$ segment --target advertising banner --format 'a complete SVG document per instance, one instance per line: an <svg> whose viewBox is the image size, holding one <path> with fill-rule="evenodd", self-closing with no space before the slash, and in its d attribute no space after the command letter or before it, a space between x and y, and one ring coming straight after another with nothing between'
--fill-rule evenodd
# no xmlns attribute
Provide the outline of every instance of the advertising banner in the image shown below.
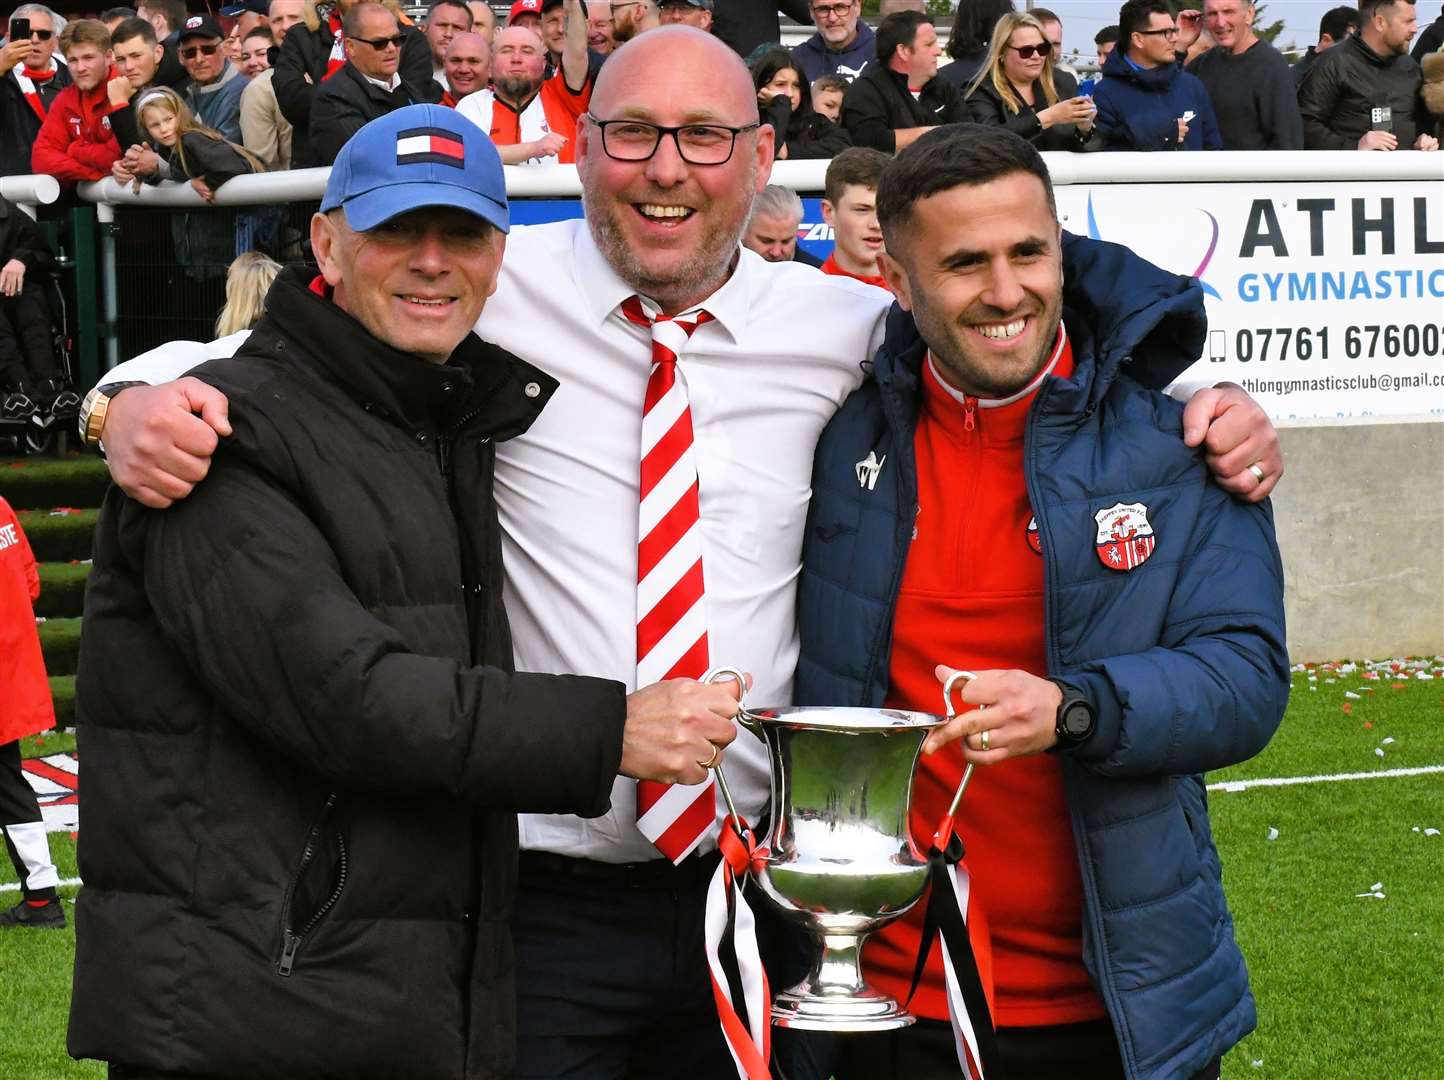
<svg viewBox="0 0 1444 1080"><path fill-rule="evenodd" d="M1124 245L1170 271L1200 278L1205 291L1209 330L1203 358L1179 380L1186 383L1238 382L1278 420L1444 415L1444 189L1430 181L1308 183L1088 184L1058 186L1054 191L1065 230ZM805 198L799 245L821 258L832 250L832 232L823 222L818 198ZM516 200L512 218L519 223L581 216L579 200Z"/></svg>

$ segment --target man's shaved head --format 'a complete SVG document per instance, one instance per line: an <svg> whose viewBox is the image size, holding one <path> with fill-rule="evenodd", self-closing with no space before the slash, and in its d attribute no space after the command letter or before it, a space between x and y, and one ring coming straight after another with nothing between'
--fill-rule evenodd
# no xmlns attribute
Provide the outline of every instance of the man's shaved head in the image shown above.
<svg viewBox="0 0 1444 1080"><path fill-rule="evenodd" d="M724 283L731 273L753 198L769 176L773 155L773 138L758 126L758 106L750 75L737 54L717 38L689 26L673 25L652 30L618 48L599 72L588 110L597 123L628 119L663 127L710 125L735 129L728 161L701 165L684 161L675 138L662 136L649 160L621 162L606 153L601 128L585 119L578 129L578 168L582 180L585 216L600 249L621 278L674 314L704 299Z"/></svg>

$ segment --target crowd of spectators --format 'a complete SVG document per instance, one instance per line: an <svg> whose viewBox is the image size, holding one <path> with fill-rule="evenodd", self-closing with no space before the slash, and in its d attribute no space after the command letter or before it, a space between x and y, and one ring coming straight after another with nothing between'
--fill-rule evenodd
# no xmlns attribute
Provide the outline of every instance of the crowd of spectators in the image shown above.
<svg viewBox="0 0 1444 1080"><path fill-rule="evenodd" d="M217 16L187 13L183 0L149 0L70 23L42 4L25 4L14 11L0 58L0 172L48 172L63 181L150 180L189 172L139 124L134 104L157 88L175 90L196 125L246 153L233 159L266 170L325 165L363 123L407 104L432 103L458 108L490 133L509 164L574 160L575 132L599 69L616 46L655 26L683 22L720 37L749 60L763 120L773 127L779 159L831 158L852 145L894 153L934 126L967 121L1007 126L1046 150L1289 149L1435 149L1441 118L1423 68L1444 42L1444 15L1416 37L1416 6L1408 0L1366 0L1325 13L1316 42L1292 64L1258 33L1250 0L1204 0L1202 10L1175 11L1166 0L1127 0L1117 22L1095 35L1099 72L1083 81L1064 61L1062 19L1047 9L1014 12L1012 0L962 0L952 23L946 57L932 17L903 0L874 27L863 20L858 0L787 0L780 10L816 29L790 51L779 44L776 7L753 0L716 10L712 0L517 0L502 21L483 0L434 0L415 22L395 0L240 0Z"/></svg>

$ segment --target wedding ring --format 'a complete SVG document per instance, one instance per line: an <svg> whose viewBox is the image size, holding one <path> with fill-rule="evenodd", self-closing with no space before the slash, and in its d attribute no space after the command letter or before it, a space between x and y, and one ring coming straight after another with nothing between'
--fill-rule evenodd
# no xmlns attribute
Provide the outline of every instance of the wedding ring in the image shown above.
<svg viewBox="0 0 1444 1080"><path fill-rule="evenodd" d="M1266 479L1266 475L1257 462L1248 465L1247 468L1256 478L1261 485Z"/></svg>
<svg viewBox="0 0 1444 1080"><path fill-rule="evenodd" d="M711 756L705 761L698 761L697 763L700 767L710 770L716 765L720 754L720 747L713 743L713 750Z"/></svg>
<svg viewBox="0 0 1444 1080"><path fill-rule="evenodd" d="M990 749L990 730L984 729L980 734L980 749L985 752Z"/></svg>

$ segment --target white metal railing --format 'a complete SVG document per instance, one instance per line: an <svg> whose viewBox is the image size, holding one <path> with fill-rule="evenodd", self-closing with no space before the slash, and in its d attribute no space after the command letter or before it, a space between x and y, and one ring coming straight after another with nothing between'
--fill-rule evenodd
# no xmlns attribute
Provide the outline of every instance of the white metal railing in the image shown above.
<svg viewBox="0 0 1444 1080"><path fill-rule="evenodd" d="M1389 153L1350 151L1091 153L1048 152L1043 155L1055 184L1314 182L1444 180L1444 152L1401 151ZM329 167L237 177L216 191L216 206L241 206L321 199L329 173ZM177 208L202 208L208 205L187 184L143 185L138 193L109 179L79 186L81 198L108 207L134 205ZM575 165L506 166L507 193L514 198L576 198L581 190ZM821 192L828 161L777 161L770 181L800 192ZM31 181L55 183L50 177L10 177L3 182ZM34 199L49 203L56 196Z"/></svg>
<svg viewBox="0 0 1444 1080"><path fill-rule="evenodd" d="M60 195L60 184L53 176L37 174L26 174L13 176L0 177L0 196L13 203L34 218L39 205L54 203Z"/></svg>

